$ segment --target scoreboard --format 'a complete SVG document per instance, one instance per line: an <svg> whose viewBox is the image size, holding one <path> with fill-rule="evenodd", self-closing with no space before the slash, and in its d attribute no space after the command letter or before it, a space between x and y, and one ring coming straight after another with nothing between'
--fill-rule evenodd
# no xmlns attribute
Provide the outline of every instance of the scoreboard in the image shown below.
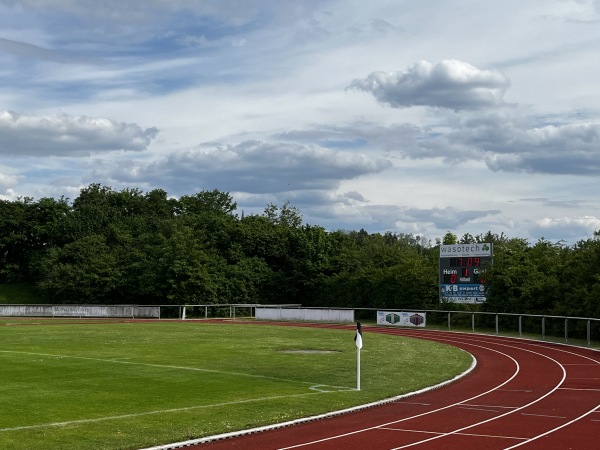
<svg viewBox="0 0 600 450"><path fill-rule="evenodd" d="M475 244L462 244L440 245L439 272L440 300L455 303L482 303L486 300L485 293L486 271L491 266L493 256L491 243L477 243Z"/></svg>

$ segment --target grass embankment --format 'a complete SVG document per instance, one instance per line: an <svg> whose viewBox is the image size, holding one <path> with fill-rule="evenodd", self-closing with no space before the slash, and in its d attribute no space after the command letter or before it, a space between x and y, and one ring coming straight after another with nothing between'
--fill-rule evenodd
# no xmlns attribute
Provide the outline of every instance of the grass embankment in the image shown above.
<svg viewBox="0 0 600 450"><path fill-rule="evenodd" d="M227 325L185 322L61 324L51 320L0 319L0 358L1 382L0 448L22 449L41 448L66 449L133 449L280 422L361 404L412 391L450 378L466 369L472 363L469 355L453 347L418 340L365 332L361 361L361 391L356 391L356 350L353 339L354 331L255 325Z"/></svg>

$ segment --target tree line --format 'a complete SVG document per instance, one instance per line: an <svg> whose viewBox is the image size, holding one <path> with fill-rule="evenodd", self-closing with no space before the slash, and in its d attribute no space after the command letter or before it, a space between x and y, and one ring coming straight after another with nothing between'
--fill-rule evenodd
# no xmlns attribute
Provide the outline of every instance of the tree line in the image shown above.
<svg viewBox="0 0 600 450"><path fill-rule="evenodd" d="M216 190L204 191L174 199L161 189L144 192L138 189L115 190L110 187L93 184L82 190L72 202L64 198L21 198L15 201L0 200L0 283L24 282L35 283L42 298L48 303L137 304L299 303L308 306L396 309L427 309L460 307L452 304L440 305L438 282L439 243L491 242L494 246L494 264L487 274L487 301L481 308L489 311L600 317L600 236L597 231L593 237L570 246L541 239L535 243L490 232L476 236L466 234L459 238L450 232L433 242L411 234L345 230L327 231L321 226L304 224L300 211L289 203L266 206L262 214L240 215L231 194Z"/></svg>

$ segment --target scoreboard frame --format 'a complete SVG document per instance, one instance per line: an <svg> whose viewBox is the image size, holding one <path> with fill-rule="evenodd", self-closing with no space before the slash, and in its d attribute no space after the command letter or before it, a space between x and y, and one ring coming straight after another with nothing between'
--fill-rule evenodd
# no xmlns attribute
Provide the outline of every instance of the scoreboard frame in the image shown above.
<svg viewBox="0 0 600 450"><path fill-rule="evenodd" d="M439 270L439 289L441 302L460 303L483 303L486 299L485 287L487 270L493 264L493 243L477 243L475 244L462 244L440 245Z"/></svg>

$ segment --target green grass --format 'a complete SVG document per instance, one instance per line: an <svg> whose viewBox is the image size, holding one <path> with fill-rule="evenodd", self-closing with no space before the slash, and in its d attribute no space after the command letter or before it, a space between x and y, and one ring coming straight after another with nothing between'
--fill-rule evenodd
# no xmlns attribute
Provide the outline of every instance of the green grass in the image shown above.
<svg viewBox="0 0 600 450"><path fill-rule="evenodd" d="M356 391L356 350L353 340L354 331L244 324L216 324L192 322L110 323L67 323L53 319L0 319L0 411L0 448L23 449L37 448L70 449L133 449L259 426L339 409L401 394L443 381L465 370L472 361L469 355L453 347L424 341L365 332L361 361L361 391Z"/></svg>

